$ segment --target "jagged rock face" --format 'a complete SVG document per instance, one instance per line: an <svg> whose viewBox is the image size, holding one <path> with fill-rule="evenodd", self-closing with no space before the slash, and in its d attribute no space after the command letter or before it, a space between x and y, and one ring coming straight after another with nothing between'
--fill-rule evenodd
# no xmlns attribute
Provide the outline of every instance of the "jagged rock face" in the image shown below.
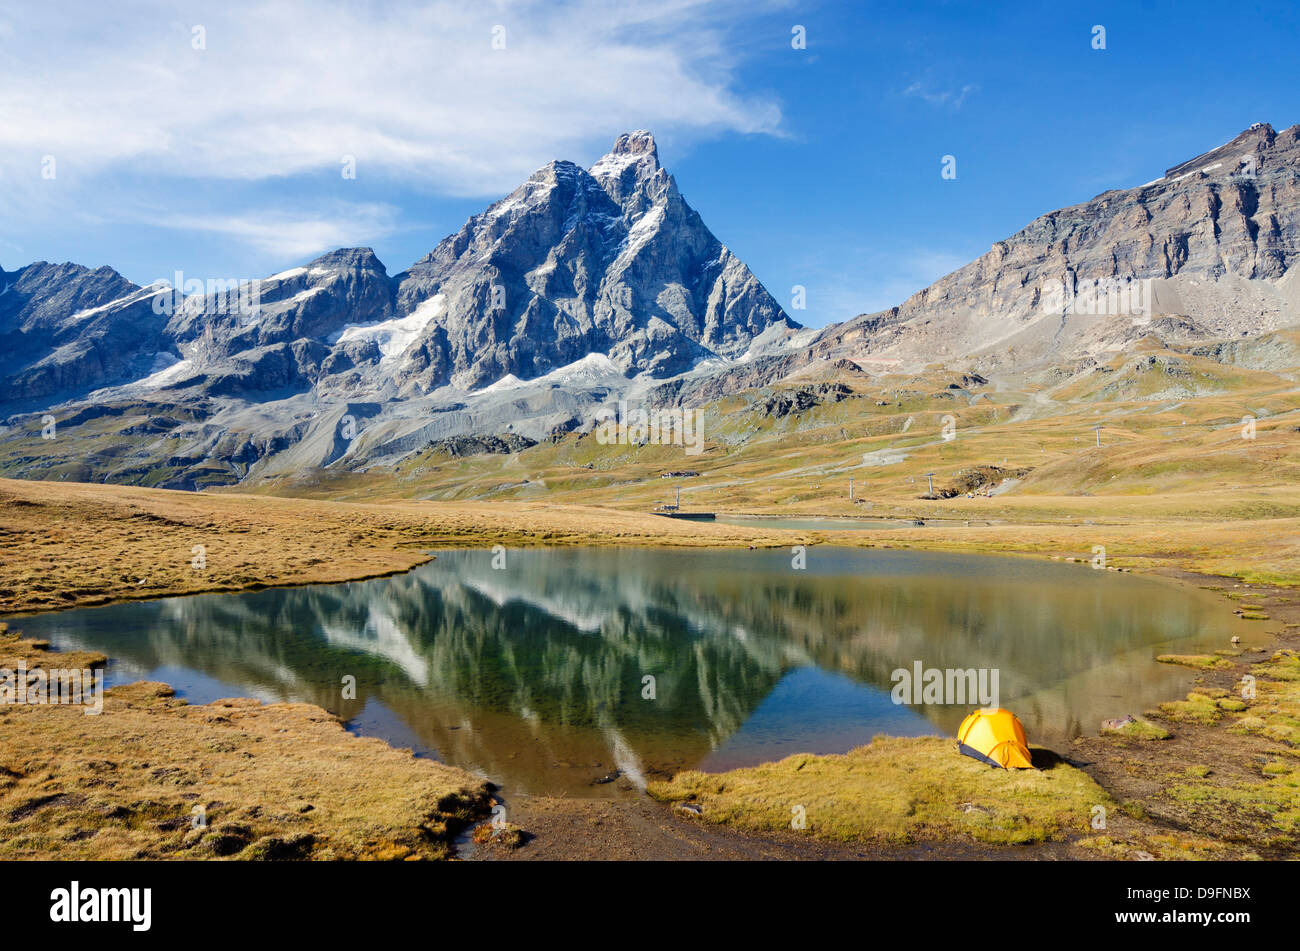
<svg viewBox="0 0 1300 951"><path fill-rule="evenodd" d="M133 451L97 456L84 466L96 478L139 480L160 467L170 469L166 484L185 488L328 466L399 458L441 439L470 435L497 437L506 448L580 427L611 394L692 368L703 358L730 358L779 342L798 328L752 274L706 227L659 163L654 137L641 131L620 137L611 152L589 169L554 161L445 240L406 272L391 278L370 249L342 249L242 288L237 282L139 289L111 271L40 265L0 276L0 330L11 351L27 355L0 392L0 416L9 417L7 433L29 433L32 414L59 406L60 451L78 454L77 400L147 412L121 434Z"/></svg>
<svg viewBox="0 0 1300 951"><path fill-rule="evenodd" d="M233 288L185 297L167 324L166 332L190 367L171 381L174 387L198 387L210 395L254 397L261 394L308 389L324 376L334 373L346 376L360 363L378 361L377 349L333 346L347 327L388 320L393 314L393 286L385 268L370 248L336 250L307 264L256 282L253 290Z"/></svg>
<svg viewBox="0 0 1300 951"><path fill-rule="evenodd" d="M435 452L444 452L455 458L484 454L509 454L536 445L536 441L514 434L508 434L504 436L460 436L434 441L429 445L429 449Z"/></svg>
<svg viewBox="0 0 1300 951"><path fill-rule="evenodd" d="M56 264L38 262L11 273L0 270L0 326L6 333L17 330L25 333L44 332L59 332L72 315L83 312L129 295L140 289L111 268L103 267L94 270L72 263Z"/></svg>
<svg viewBox="0 0 1300 951"><path fill-rule="evenodd" d="M1012 373L1101 365L1145 335L1197 347L1244 366L1291 367L1291 344L1254 344L1260 334L1300 321L1300 130L1255 126L1220 148L1174 167L1156 181L1048 214L892 310L801 334L754 277L706 228L662 167L649 133L629 133L590 169L555 161L444 241L408 271L391 278L369 249L341 250L264 280L254 312L223 310L206 295L193 296L173 313L155 307L161 289L139 289L111 270L40 264L0 276L0 341L10 358L0 379L0 415L13 415L1 438L31 438L31 416L60 402L58 450L88 478L138 482L170 468L165 484L184 487L288 476L318 468L387 465L436 443L510 448L589 425L598 407L627 396L653 406L697 406L744 390L770 386L806 388L849 372L912 371L937 362L967 372L958 389ZM1152 282L1141 313L1080 313L1045 293L1052 285L1077 294L1096 281ZM129 414L129 451L88 449L75 428L87 407L104 413L86 433L98 441L113 418ZM44 448L24 474L55 464L53 446ZM798 410L798 396L766 408L775 414Z"/></svg>
<svg viewBox="0 0 1300 951"><path fill-rule="evenodd" d="M305 265L258 281L255 295L246 294L248 307L237 291L230 293L188 296L168 323L167 332L179 344L198 343L213 357L228 356L245 350L306 339L325 340L348 325L385 320L393 315L393 290L384 266L369 248L336 250Z"/></svg>
<svg viewBox="0 0 1300 951"><path fill-rule="evenodd" d="M682 198L672 177L659 165L655 143L647 132L622 135L611 152L588 171L568 162L553 162L536 173L516 191L474 218L398 279L397 305L400 315L428 309L429 318L399 378L429 388L449 382L470 389L512 374L528 380L593 353L605 353L628 373L674 374L706 355L738 355L758 333L775 323L796 327L743 263L721 244Z"/></svg>
<svg viewBox="0 0 1300 951"><path fill-rule="evenodd" d="M847 385L836 383L826 383L792 390L778 392L766 397L761 397L753 404L764 415L780 419L795 413L801 413L824 403L837 403L852 395L852 391Z"/></svg>
<svg viewBox="0 0 1300 951"><path fill-rule="evenodd" d="M706 357L739 355L757 335L773 326L796 327L743 263L719 242L682 198L671 176L660 165L651 134L628 133L589 172L569 162L553 161L504 199L470 220L408 271L392 279L370 249L342 249L245 287L220 281L220 286L143 291L110 270L36 264L3 278L9 289L0 300L1 329L13 351L31 356L1 400L84 396L96 388L140 381L130 396L159 389L261 401L276 395L312 391L324 399L417 397L447 385L475 391L508 375L531 380L595 354L606 356L625 374L672 375ZM88 309L109 305L93 323L83 319Z"/></svg>
<svg viewBox="0 0 1300 951"><path fill-rule="evenodd" d="M1022 366L1117 348L1145 332L1144 316L1167 314L1185 316L1207 337L1263 332L1300 321L1300 282L1294 277L1300 252L1300 125L1276 134L1268 125L1256 125L1223 146L1169 169L1165 177L1137 188L1103 193L1087 203L1046 214L975 261L916 294L900 307L828 328L813 348L818 356L874 355L899 360L905 368L982 353L992 366ZM1050 288L1095 299L1128 279L1151 280L1152 305L1144 315L1125 305L1089 307L1086 314L1068 313ZM1102 292L1090 291L1100 280Z"/></svg>
<svg viewBox="0 0 1300 951"><path fill-rule="evenodd" d="M148 371L157 352L166 345L160 341L164 322L151 312L152 291L142 289L107 266L92 270L79 265L39 262L10 273L0 272L0 350L4 355L0 384L0 401L19 405L37 400L80 395L97 386L132 379Z"/></svg>

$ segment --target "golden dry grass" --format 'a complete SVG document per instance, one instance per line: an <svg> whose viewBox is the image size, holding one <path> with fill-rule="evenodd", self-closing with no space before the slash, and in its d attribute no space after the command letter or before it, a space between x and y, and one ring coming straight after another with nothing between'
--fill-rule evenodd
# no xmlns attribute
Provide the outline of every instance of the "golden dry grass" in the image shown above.
<svg viewBox="0 0 1300 951"><path fill-rule="evenodd" d="M0 704L0 859L119 859L238 858L436 859L450 856L452 835L462 824L485 815L491 799L483 781L463 771L421 759L377 740L349 735L336 718L306 703L264 705L253 699L231 699L194 707L174 697L166 684L138 683L108 690L100 715L88 715L77 705ZM40 645L5 632L0 625L0 666L13 667L21 657L30 667L104 663L102 655L47 653ZM205 825L197 825L196 807L202 807Z"/></svg>
<svg viewBox="0 0 1300 951"><path fill-rule="evenodd" d="M208 591L350 580L406 570L428 559L431 548L482 545L772 546L825 544L932 549L1090 559L1095 545L1104 546L1108 566L1144 570L1178 570L1241 578L1245 581L1293 584L1300 579L1300 518L1220 520L1118 516L1112 499L1086 499L1097 518L1047 524L1032 522L1036 509L1015 523L988 525L948 522L861 531L798 530L678 521L640 512L548 501L350 503L208 492L194 493L122 486L0 480L0 614L45 610L124 599ZM1061 512L1078 512L1083 499L1061 499ZM204 546L204 568L194 568L195 546Z"/></svg>
<svg viewBox="0 0 1300 951"><path fill-rule="evenodd" d="M573 545L765 546L835 544L1038 555L1084 561L1102 544L1109 566L1151 571L1191 571L1292 584L1300 577L1300 518L1267 516L1291 505L1292 490L1268 489L1257 502L1228 512L1228 497L1172 500L1079 497L964 500L999 505L1004 524L947 522L856 532L786 530L672 521L640 512L551 501L339 502L206 492L197 494L117 486L0 481L0 612L40 610L131 597L343 580L404 570L426 559L430 549L471 545ZM27 854L132 855L213 853L239 847L238 855L444 855L445 840L423 838L447 819L437 805L442 785L406 754L389 763L383 743L355 740L319 709L277 706L187 707L156 687L120 691L108 701L115 714L94 718L66 708L8 710L0 766L0 817L22 808L22 835L6 834L4 849ZM1186 728L1214 730L1210 747L1229 757L1264 742L1291 747L1297 724L1293 695L1273 681L1286 679L1291 667L1279 662L1276 677L1261 678L1261 701L1235 709L1235 700L1200 692L1160 713L1176 734L1172 742L1144 746L1177 749ZM976 800L965 784L948 784L911 820L887 817L886 827L901 836L972 835L980 841L1023 841L1071 833L1078 803L1070 792L1061 814L1038 802L1019 825L1002 813L964 812L954 819L944 809ZM114 750L119 763L187 764L211 735L253 737L229 750L224 785L213 801L231 804L230 812L209 812L208 840L187 825L191 801L142 766L119 791L94 771L92 747ZM294 819L304 776L323 784L342 780L328 771L340 745L377 761L365 787L340 785L328 815L352 817L318 829L310 825L320 805ZM1222 853L1212 838L1146 831L1139 836L1094 836L1090 844L1107 855L1138 847L1166 857ZM1179 776L1185 803L1198 804L1194 787L1206 787L1207 803L1252 794L1245 782ZM1288 773L1258 796L1285 827L1291 808ZM852 820L821 814L834 837L870 837L867 810ZM748 807L735 806L740 828L786 827L768 802L747 823ZM834 806L834 769L804 797L824 807ZM1231 676L1232 661L1208 657L1191 665L1216 676ZM348 808L352 795L387 831L369 831ZM718 778L704 776L676 789L684 795L705 793ZM1102 747L1101 761L1123 763L1134 753ZM192 546L206 546L206 570L191 568ZM1270 841L1282 849L1291 841L1285 828L1272 828ZM895 768L873 753L865 762L888 773ZM7 739L25 730L30 739L19 749ZM240 728L220 735L222 717ZM479 802L474 792L451 809ZM428 789L413 800L401 794L413 789ZM1102 784L1118 798L1123 785Z"/></svg>
<svg viewBox="0 0 1300 951"><path fill-rule="evenodd" d="M539 503L516 504L399 502L362 504L162 490L123 486L0 480L0 613L43 610L129 598L349 580L403 571L427 560L430 547L502 543L510 545L609 544L698 546L779 543L780 535L590 507ZM203 547L203 568L195 568L195 546Z"/></svg>

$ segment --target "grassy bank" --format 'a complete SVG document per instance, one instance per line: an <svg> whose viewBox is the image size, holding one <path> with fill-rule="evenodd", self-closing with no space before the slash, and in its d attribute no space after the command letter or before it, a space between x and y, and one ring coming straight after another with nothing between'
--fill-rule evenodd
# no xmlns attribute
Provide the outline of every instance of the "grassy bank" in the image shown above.
<svg viewBox="0 0 1300 951"><path fill-rule="evenodd" d="M1152 571L1186 571L1237 578L1254 583L1291 584L1300 578L1300 518L1191 519L1170 511L1167 498L1155 513L1106 499L1060 499L1069 521L1038 522L1036 507L1004 525L950 520L930 524L864 531L795 530L677 521L637 511L540 501L348 503L216 493L191 493L121 486L0 480L0 614L47 610L132 598L350 580L404 571L428 559L431 548L476 545L598 545L760 547L829 544L869 547L901 547L1086 559L1102 545L1109 565Z"/></svg>
<svg viewBox="0 0 1300 951"><path fill-rule="evenodd" d="M342 503L215 493L194 493L121 486L0 480L0 614L54 609L134 598L350 580L404 571L429 559L429 549L441 546L606 544L699 546L778 545L788 541L782 533L694 523L591 507L532 503L505 505L486 503Z"/></svg>
<svg viewBox="0 0 1300 951"><path fill-rule="evenodd" d="M1274 517L1252 506L1229 512L1227 500L1082 498L954 501L998 504L1002 525L962 520L859 532L802 531L677 522L639 512L541 501L353 503L77 484L0 481L0 613L38 611L126 598L346 580L406 570L440 547L479 545L623 545L751 547L828 544L920 548L1088 559L1101 544L1110 567L1179 574L1197 572L1287 646L1300 626L1300 608L1288 587L1300 576L1300 518ZM894 849L905 842L962 839L994 850L1009 843L1060 842L1076 857L1294 856L1300 839L1300 677L1293 654L1170 655L1198 679L1192 694L1141 713L1149 726L1078 741L1048 772L1018 776L989 771L935 740L881 741L842 757L800 757L720 776L686 773L653 790L659 797L699 807L698 820L750 831L774 831ZM449 827L485 808L486 792L474 778L348 734L318 707L236 701L189 707L157 684L111 691L103 717L59 707L0 707L0 814L6 823L0 855L437 857L447 854ZM38 658L35 646L8 639L0 654ZM195 804L207 806L207 831L189 825ZM806 830L789 829L794 805L806 808ZM1107 807L1107 828L1090 825L1097 804ZM92 666L103 658L64 658L70 666ZM1242 699L1246 674L1255 678L1256 695ZM573 836L599 834L577 822Z"/></svg>
<svg viewBox="0 0 1300 951"><path fill-rule="evenodd" d="M100 715L88 715L80 705L0 704L0 859L163 859L208 858L263 859L437 859L450 857L452 836L464 824L485 815L491 804L488 790L478 777L345 732L338 720L316 706L232 699L199 706L177 699L165 684L141 682L108 690ZM103 654L50 652L38 642L24 640L0 626L0 668L15 669L22 660L29 670L103 666Z"/></svg>
<svg viewBox="0 0 1300 951"><path fill-rule="evenodd" d="M878 737L869 745L842 755L795 755L777 762L720 774L685 772L664 783L650 784L649 794L709 820L751 831L771 832L793 830L832 840L898 845L963 835L990 845L1022 844L1062 838L1088 829L1093 807L1113 807L1110 797L1082 771L1062 762L1046 750L1032 750L1038 770L997 771L955 752L955 740L927 737L910 739Z"/></svg>
<svg viewBox="0 0 1300 951"><path fill-rule="evenodd" d="M1300 654L1284 648L1271 654L1213 658L1219 663L1184 663L1206 672L1185 699L1168 702L1125 725L1075 742L1063 763L1045 751L1033 750L1037 772L990 769L955 753L953 740L880 738L843 756L796 755L774 763L716 774L685 772L648 790L690 819L753 832L778 832L830 841L896 846L971 841L997 847L1054 841L1067 844L1066 857L1135 859L1288 858L1300 857Z"/></svg>

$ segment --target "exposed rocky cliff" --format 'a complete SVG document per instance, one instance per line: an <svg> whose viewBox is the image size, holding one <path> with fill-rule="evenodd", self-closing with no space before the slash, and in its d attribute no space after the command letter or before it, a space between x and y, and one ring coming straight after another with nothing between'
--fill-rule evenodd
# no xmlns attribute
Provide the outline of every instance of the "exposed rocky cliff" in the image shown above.
<svg viewBox="0 0 1300 951"><path fill-rule="evenodd" d="M612 151L588 170L563 160L550 163L510 194L470 220L407 271L392 278L370 249L342 249L260 281L161 290L138 288L108 268L37 264L3 277L0 301L0 334L20 361L11 365L0 405L18 400L85 396L97 388L135 382L138 391L164 389L257 400L315 389L325 398L410 398L450 386L470 393L505 378L535 379L594 354L606 355L625 375L668 376L688 369L702 359L739 356L756 336L771 328L797 328L744 264L711 233L659 163L654 138L644 131L620 136Z"/></svg>
<svg viewBox="0 0 1300 951"><path fill-rule="evenodd" d="M1018 368L1116 350L1149 330L1152 317L1182 316L1185 334L1222 337L1265 332L1300 321L1300 279L1295 278L1300 251L1300 125L1276 134L1268 124L1256 124L1223 146L1170 168L1163 177L1136 188L1105 192L1093 200L1041 216L976 260L914 295L899 307L828 327L811 349L815 357L872 357L905 369L939 361L969 360L993 368Z"/></svg>
<svg viewBox="0 0 1300 951"><path fill-rule="evenodd" d="M90 269L76 264L37 262L9 274L0 269L0 390L0 406L50 405L109 384L134 379L148 372L161 347L165 320L151 313L152 290L140 288L109 267Z"/></svg>
<svg viewBox="0 0 1300 951"><path fill-rule="evenodd" d="M107 477L135 480L161 468L170 471L163 483L186 486L365 460L388 460L462 434L505 436L503 444L575 429L612 393L741 356L758 342L782 341L799 329L744 264L711 233L662 166L651 134L627 133L589 170L566 161L553 161L449 237L407 271L392 277L370 249L342 249L262 280L139 288L111 270L39 264L0 277L0 338L16 356L0 391L0 416L11 416L8 437L30 435L35 413L80 402L122 410L94 414L100 421L143 408L149 424L128 426L134 450L114 453ZM61 465L56 447L46 446L20 470L36 476ZM177 420L165 433L156 420ZM75 411L55 416L87 420Z"/></svg>
<svg viewBox="0 0 1300 951"><path fill-rule="evenodd" d="M612 151L588 170L564 161L551 162L505 198L473 218L398 279L398 314L429 313L404 365L396 372L399 382L414 381L426 390L449 382L471 390L511 374L524 379L539 377L591 353L604 353L630 375L643 372L661 376L681 372L705 356L738 356L755 336L774 324L796 327L743 263L718 241L682 197L673 178L659 164L655 142L648 132L621 135Z"/></svg>
<svg viewBox="0 0 1300 951"><path fill-rule="evenodd" d="M139 288L110 269L38 263L0 277L0 341L6 357L0 383L0 420L0 464L7 475L126 481L188 487L392 463L432 446L507 450L589 427L598 409L618 400L650 406L699 406L734 393L775 385L801 392L882 371L917 371L934 362L991 376L1097 367L1146 336L1189 345L1224 362L1272 366L1290 358L1287 346L1250 343L1300 319L1300 129L1255 125L1223 146L1177 165L1152 182L1044 215L975 260L892 309L814 331L800 329L682 198L647 132L629 133L589 169L554 161L443 241L406 271L391 277L370 249L342 249L258 282L250 300L243 288ZM40 416L51 411L60 423L58 443L40 440ZM809 400L800 395L766 407L774 415L802 412Z"/></svg>

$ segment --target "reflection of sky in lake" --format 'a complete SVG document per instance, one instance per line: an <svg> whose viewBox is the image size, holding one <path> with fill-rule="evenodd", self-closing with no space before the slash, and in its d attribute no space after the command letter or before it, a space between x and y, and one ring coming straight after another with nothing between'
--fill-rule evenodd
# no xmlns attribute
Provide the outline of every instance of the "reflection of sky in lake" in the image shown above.
<svg viewBox="0 0 1300 951"><path fill-rule="evenodd" d="M708 771L721 771L755 762L776 760L799 752L842 752L869 743L874 735L911 736L939 734L937 727L907 705L895 705L888 690L862 685L840 674L828 673L812 666L787 673L738 730L705 758L698 768Z"/></svg>

